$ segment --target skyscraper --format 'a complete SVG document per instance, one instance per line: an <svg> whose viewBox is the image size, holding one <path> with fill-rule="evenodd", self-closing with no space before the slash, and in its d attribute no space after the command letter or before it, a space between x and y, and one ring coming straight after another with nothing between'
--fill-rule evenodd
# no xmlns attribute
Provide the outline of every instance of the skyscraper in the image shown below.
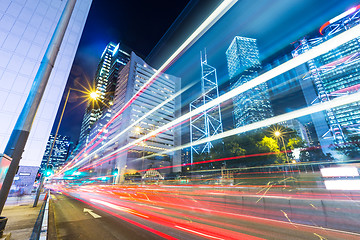
<svg viewBox="0 0 360 240"><path fill-rule="evenodd" d="M1 1L0 8L0 98L1 105L0 110L0 152L3 152L9 137L27 97L43 56L53 34L62 12L67 1L49 0L13 1ZM28 172L34 179L44 153L46 145L61 99L71 68L92 0L78 0L74 9L44 94L33 124L20 164L19 172Z"/></svg>
<svg viewBox="0 0 360 240"><path fill-rule="evenodd" d="M256 39L242 37L236 36L231 43L226 52L229 76L231 79L231 89L234 89L249 81L257 76L257 72L260 68L259 52L256 43ZM245 92L240 94L233 98L233 104L234 112L233 110L234 124L235 128L265 119L273 116L273 114L269 99L268 89L266 83L263 83Z"/></svg>
<svg viewBox="0 0 360 240"><path fill-rule="evenodd" d="M259 58L259 53L256 42L256 39L248 38L244 37L236 36L231 43L229 47L226 52L227 61L228 65L228 69L229 77L232 78L240 73L250 75L260 69L261 64Z"/></svg>
<svg viewBox="0 0 360 240"><path fill-rule="evenodd" d="M105 103L107 106L111 106L113 104L113 100L115 92L118 76L119 71L128 63L130 59L130 55L128 52L124 51L123 46L120 47L120 42L115 48L113 52L113 55L110 68L109 75L107 81L107 85L105 95ZM129 51L130 53L130 50L126 50Z"/></svg>
<svg viewBox="0 0 360 240"><path fill-rule="evenodd" d="M71 148L70 150L72 144L69 137L60 135L57 135L57 137L50 157L49 164L51 164L54 168L54 169L59 167L63 165L67 159L67 158L70 153ZM50 134L46 147L46 148L41 165L41 170L45 170L47 162L49 158L50 151L54 140L54 135Z"/></svg>
<svg viewBox="0 0 360 240"><path fill-rule="evenodd" d="M360 89L360 74L358 70L360 66L360 54L359 56L360 46L359 39L354 39L312 60L297 68L298 72L303 75L302 87L306 101L310 105L316 103L329 101L340 96L353 93ZM344 133L345 128L349 134L360 134L360 107L359 103L354 103L327 110L323 113L316 113L317 117L313 114L312 116L315 128L321 145L326 146L333 144L343 144L346 140ZM321 26L319 36L311 39L303 38L295 45L296 49L293 52L293 56L296 57L327 40L341 33L358 24L358 17L360 13L359 6L357 6L332 19Z"/></svg>
<svg viewBox="0 0 360 240"><path fill-rule="evenodd" d="M110 129L112 133L109 137L116 140L116 148L120 148L172 121L178 117L180 106L180 97L172 98L176 92L180 90L180 78L168 74L161 73L156 78L153 83L144 90L122 113L114 121ZM139 170L160 167L179 165L181 160L180 151L163 155L146 158L146 156L168 150L180 145L180 136L177 128L173 128L158 134L126 150L117 156L116 165L120 172L123 172L125 168ZM134 53L132 51L130 61L120 72L117 83L112 111L115 116L143 85L155 74L156 70L150 66ZM140 118L167 100L167 102L148 116L139 121ZM172 171L181 171L180 166L173 168ZM163 172L169 172L171 169L164 169Z"/></svg>
<svg viewBox="0 0 360 240"><path fill-rule="evenodd" d="M81 127L79 142L82 144L86 144L88 140L89 133L93 125L96 121L100 119L103 114L105 108L110 108L109 104L112 104L113 93L114 89L114 84L116 84L117 75L119 71L129 60L129 54L128 54L119 48L120 44L116 44L111 41L104 50L99 62L96 73L94 78L95 88L99 96L98 101L94 104L89 103L85 111Z"/></svg>

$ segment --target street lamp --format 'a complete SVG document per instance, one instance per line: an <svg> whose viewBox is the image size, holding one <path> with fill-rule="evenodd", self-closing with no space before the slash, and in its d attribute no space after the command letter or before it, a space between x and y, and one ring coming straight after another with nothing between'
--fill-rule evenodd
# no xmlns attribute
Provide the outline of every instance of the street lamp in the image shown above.
<svg viewBox="0 0 360 240"><path fill-rule="evenodd" d="M97 100L99 96L99 94L95 91L96 92L91 92L89 95L90 98L94 100Z"/></svg>
<svg viewBox="0 0 360 240"><path fill-rule="evenodd" d="M141 127L137 126L134 128L134 132L137 134L140 134L141 132Z"/></svg>
<svg viewBox="0 0 360 240"><path fill-rule="evenodd" d="M287 163L290 163L288 157L286 147L283 136L284 133L279 130L275 130L273 133L274 136L276 136L274 137L278 139L279 138L281 139L284 147L286 159Z"/></svg>
<svg viewBox="0 0 360 240"><path fill-rule="evenodd" d="M58 131L60 127L64 113L69 97L71 89L72 90L77 91L83 93L84 93L88 96L88 100L97 100L99 96L97 92L95 91L84 91L72 88L69 88L67 93L64 105L62 111L57 127L52 144L50 150L46 165L46 169L48 168L54 145L55 145L56 139L57 139ZM40 182L34 202L33 207L36 207L38 202L39 197L42 189L43 188L44 178L43 174L41 174Z"/></svg>

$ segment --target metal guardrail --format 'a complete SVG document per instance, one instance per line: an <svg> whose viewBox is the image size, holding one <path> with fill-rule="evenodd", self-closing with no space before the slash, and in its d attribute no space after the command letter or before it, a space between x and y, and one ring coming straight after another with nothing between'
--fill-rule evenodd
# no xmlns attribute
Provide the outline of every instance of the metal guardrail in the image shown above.
<svg viewBox="0 0 360 240"><path fill-rule="evenodd" d="M47 239L48 220L49 212L49 203L50 195L50 191L49 189L47 193L46 193L44 201L42 205L37 219L34 226L33 231L31 235L30 240L43 240Z"/></svg>

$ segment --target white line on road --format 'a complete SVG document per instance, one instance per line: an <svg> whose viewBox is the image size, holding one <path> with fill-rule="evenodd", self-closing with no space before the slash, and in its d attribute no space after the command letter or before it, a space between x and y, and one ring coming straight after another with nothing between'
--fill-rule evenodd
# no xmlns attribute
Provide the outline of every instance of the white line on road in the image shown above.
<svg viewBox="0 0 360 240"><path fill-rule="evenodd" d="M84 208L83 212L85 212L89 213L92 217L97 218L101 218L101 216L93 212L93 210L85 208Z"/></svg>

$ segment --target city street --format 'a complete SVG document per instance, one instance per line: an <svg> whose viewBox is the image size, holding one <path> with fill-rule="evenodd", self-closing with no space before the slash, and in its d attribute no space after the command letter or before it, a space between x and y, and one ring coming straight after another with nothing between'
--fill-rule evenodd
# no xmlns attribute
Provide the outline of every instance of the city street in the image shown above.
<svg viewBox="0 0 360 240"><path fill-rule="evenodd" d="M245 0L120 1L110 0L0 0L0 239L29 240L155 240L160 239L211 240L360 240L360 0L304 0L300 1L278 0L259 1Z"/></svg>
<svg viewBox="0 0 360 240"><path fill-rule="evenodd" d="M153 192L123 188L111 191L110 187L105 191L100 188L82 189L68 192L76 198L60 193L52 195L52 208L55 213L56 226L58 239L186 239L320 239L359 239L359 234L303 224L298 224L291 221L291 214L287 215L286 211L279 210L283 215L284 221L263 217L257 217L240 213L238 204L230 201L228 205L221 203L222 199L217 196L191 194L184 192L184 194L171 192L157 187ZM306 212L308 218L313 218L317 214L314 210L313 214ZM257 211L263 212L263 205L258 205ZM247 208L256 214L255 206ZM266 212L270 213L277 210L269 208Z"/></svg>
<svg viewBox="0 0 360 240"><path fill-rule="evenodd" d="M50 217L50 225L55 225L56 233L58 239L87 239L91 240L92 239L96 240L101 239L162 239L154 234L115 217L105 212L93 208L82 202L61 194L52 194L51 209L53 210L56 222L52 222ZM84 212L84 209L94 210L91 215L89 212ZM49 234L53 234L49 228Z"/></svg>

